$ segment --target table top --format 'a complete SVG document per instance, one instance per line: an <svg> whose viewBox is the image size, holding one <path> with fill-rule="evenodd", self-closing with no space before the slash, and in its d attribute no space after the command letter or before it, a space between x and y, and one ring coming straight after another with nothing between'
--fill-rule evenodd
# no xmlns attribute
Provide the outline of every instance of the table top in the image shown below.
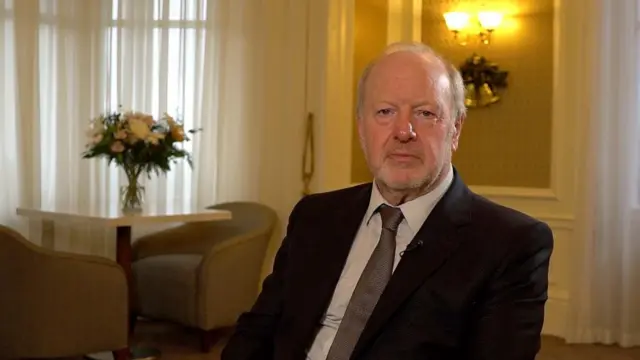
<svg viewBox="0 0 640 360"><path fill-rule="evenodd" d="M228 220L232 218L232 213L226 210L200 209L172 209L165 211L153 211L143 210L143 212L136 214L123 214L121 210L115 207L106 209L94 209L90 211L80 211L76 209L61 208L25 208L21 207L16 210L18 215L33 219L48 220L56 222L78 222L85 223L89 222L96 225L115 227L130 226L155 223L192 222Z"/></svg>

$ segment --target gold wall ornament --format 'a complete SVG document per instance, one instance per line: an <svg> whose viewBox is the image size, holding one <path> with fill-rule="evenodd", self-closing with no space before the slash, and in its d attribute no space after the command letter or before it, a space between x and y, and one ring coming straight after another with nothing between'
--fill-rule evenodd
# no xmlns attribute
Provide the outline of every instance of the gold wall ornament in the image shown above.
<svg viewBox="0 0 640 360"><path fill-rule="evenodd" d="M303 154L302 172L303 190L302 195L306 196L311 193L310 186L315 170L315 163L314 134L313 130L314 128L314 113L309 113L306 120L306 126L304 147Z"/></svg>
<svg viewBox="0 0 640 360"><path fill-rule="evenodd" d="M495 63L489 62L485 57L474 54L470 57L460 66L460 70L465 87L465 105L470 108L477 108L489 106L501 100L500 91L507 87L507 82L508 72L499 69L499 66Z"/></svg>

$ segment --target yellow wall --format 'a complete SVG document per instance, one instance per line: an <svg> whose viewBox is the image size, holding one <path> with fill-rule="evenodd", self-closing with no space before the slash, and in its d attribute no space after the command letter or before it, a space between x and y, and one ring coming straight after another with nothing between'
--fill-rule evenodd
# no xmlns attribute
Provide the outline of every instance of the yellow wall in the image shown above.
<svg viewBox="0 0 640 360"><path fill-rule="evenodd" d="M507 15L503 25L492 35L492 42L488 46L479 44L475 36L470 37L467 47L453 41L440 14L435 14L425 7L423 19L423 40L455 64L460 64L475 52L498 64L504 70L509 71L509 86L503 94L502 101L488 108L470 109L462 133L460 149L454 156L454 163L461 172L467 183L477 185L549 188L550 182L552 95L553 71L553 15L552 0L539 0L537 13ZM490 9L490 1L486 6ZM546 3L544 8L541 3Z"/></svg>
<svg viewBox="0 0 640 360"><path fill-rule="evenodd" d="M378 55L383 51L387 43L387 0L355 0L355 7L354 75L353 84L354 94L356 94L357 88L357 83L361 73L366 66L368 62ZM352 182L357 183L371 181L371 176L362 153L360 146L356 124L354 119L353 138L351 156L352 161L351 174Z"/></svg>
<svg viewBox="0 0 640 360"><path fill-rule="evenodd" d="M485 109L471 109L463 129L460 150L454 155L454 163L469 185L479 185L548 188L550 181L553 54L553 13L552 0L536 0L534 10L529 2L522 0L512 0L502 27L493 34L492 43L488 46L478 44L476 38L470 37L468 45L462 46L453 40L442 18L442 11L455 10L444 7L446 1L442 0L440 6L424 6L423 19L423 41L458 65L475 52L500 65L501 69L509 71L509 86L503 94L501 102ZM386 43L386 13L379 8L369 5L377 0L358 0L356 11L355 71L357 76L366 62L378 53ZM371 177L366 166L357 141L357 131L355 131L352 153L352 182L369 181ZM491 1L483 2L487 8L491 10ZM497 11L505 3L498 2Z"/></svg>

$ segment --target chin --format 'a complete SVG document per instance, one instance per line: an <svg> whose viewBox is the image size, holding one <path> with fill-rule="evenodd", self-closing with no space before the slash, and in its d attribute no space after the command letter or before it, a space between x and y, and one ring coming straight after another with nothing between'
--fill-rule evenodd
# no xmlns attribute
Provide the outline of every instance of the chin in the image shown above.
<svg viewBox="0 0 640 360"><path fill-rule="evenodd" d="M421 187L431 180L423 174L417 174L414 172L410 173L395 169L391 170L381 170L376 178L389 188L393 190L399 191L413 189Z"/></svg>

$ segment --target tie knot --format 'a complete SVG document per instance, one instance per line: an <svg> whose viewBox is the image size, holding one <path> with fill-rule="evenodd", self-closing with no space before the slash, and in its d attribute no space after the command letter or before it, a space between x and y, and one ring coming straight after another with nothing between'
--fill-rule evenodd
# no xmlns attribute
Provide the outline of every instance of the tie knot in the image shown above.
<svg viewBox="0 0 640 360"><path fill-rule="evenodd" d="M401 222L403 218L403 214L400 208L389 206L383 203L379 208L380 213L382 221L382 228L395 232L397 231L398 227Z"/></svg>

